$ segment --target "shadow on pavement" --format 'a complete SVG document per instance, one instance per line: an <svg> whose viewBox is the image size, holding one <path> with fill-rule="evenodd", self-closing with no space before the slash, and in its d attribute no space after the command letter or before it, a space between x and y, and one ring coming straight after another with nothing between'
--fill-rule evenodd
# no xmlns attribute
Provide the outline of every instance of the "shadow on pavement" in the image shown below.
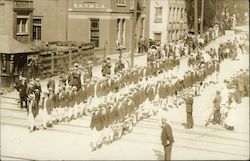
<svg viewBox="0 0 250 161"><path fill-rule="evenodd" d="M153 148L154 154L157 158L157 160L164 160L164 153L161 151L154 149Z"/></svg>

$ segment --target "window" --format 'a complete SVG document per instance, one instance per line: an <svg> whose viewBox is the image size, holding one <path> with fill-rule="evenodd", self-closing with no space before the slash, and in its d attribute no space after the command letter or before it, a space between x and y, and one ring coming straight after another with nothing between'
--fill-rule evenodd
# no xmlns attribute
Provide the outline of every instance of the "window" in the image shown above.
<svg viewBox="0 0 250 161"><path fill-rule="evenodd" d="M181 9L177 8L176 15L176 21L179 21L180 16L180 12L179 14L180 10Z"/></svg>
<svg viewBox="0 0 250 161"><path fill-rule="evenodd" d="M37 40L41 40L41 18L34 18L33 21L33 41Z"/></svg>
<svg viewBox="0 0 250 161"><path fill-rule="evenodd" d="M174 23L175 21L175 8L173 8L172 15L172 19Z"/></svg>
<svg viewBox="0 0 250 161"><path fill-rule="evenodd" d="M172 41L172 35L171 31L168 31L168 38L169 42Z"/></svg>
<svg viewBox="0 0 250 161"><path fill-rule="evenodd" d="M19 34L21 34L26 33L24 34L28 33L28 18L22 17L23 18L17 17L17 26L16 24L17 28L17 33Z"/></svg>
<svg viewBox="0 0 250 161"><path fill-rule="evenodd" d="M168 14L169 13L168 17L169 15L169 22L171 22L172 18L171 20L171 16L172 8L170 6L169 10Z"/></svg>
<svg viewBox="0 0 250 161"><path fill-rule="evenodd" d="M161 23L162 21L162 7L155 7L155 22L157 23Z"/></svg>
<svg viewBox="0 0 250 161"><path fill-rule="evenodd" d="M90 22L90 42L94 44L95 47L99 47L99 19L91 19Z"/></svg>
<svg viewBox="0 0 250 161"><path fill-rule="evenodd" d="M117 6L126 6L126 0L117 0Z"/></svg>
<svg viewBox="0 0 250 161"><path fill-rule="evenodd" d="M161 42L161 33L154 33L154 40L158 43L160 44Z"/></svg>
<svg viewBox="0 0 250 161"><path fill-rule="evenodd" d="M125 45L125 19L117 19L117 26L116 24L117 28L117 36L116 47L124 47Z"/></svg>

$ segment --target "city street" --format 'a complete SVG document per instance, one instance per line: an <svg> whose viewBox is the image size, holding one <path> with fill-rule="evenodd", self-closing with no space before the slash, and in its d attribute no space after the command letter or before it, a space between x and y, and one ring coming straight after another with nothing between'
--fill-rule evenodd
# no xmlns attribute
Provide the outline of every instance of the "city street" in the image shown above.
<svg viewBox="0 0 250 161"><path fill-rule="evenodd" d="M194 98L194 110L193 114L194 120L194 129L185 129L182 123L186 123L186 107L172 108L166 112L160 110L158 114L149 118L144 119L135 126L132 132L125 135L119 140L109 145L105 145L96 151L92 152L90 147L91 131L89 127L91 116L86 116L85 118L74 120L68 123L62 123L46 130L39 130L29 134L28 125L28 121L26 117L26 112L20 110L16 101L18 95L17 91L1 96L1 160L21 159L22 160L61 160L117 160L122 159L131 160L164 160L164 151L161 144L160 135L161 134L160 121L161 116L166 115L172 127L175 143L173 144L172 155L172 160L196 160L204 158L207 160L214 159L218 160L222 159L227 160L249 159L249 98L243 98L242 103L237 105L236 110L234 114L237 119L234 124L235 130L231 131L226 130L218 125L210 125L205 128L205 124L213 108L212 105L216 90L220 89L224 79L229 78L240 70L249 68L249 53L242 54L239 60L227 60L221 63L221 68L219 76L219 83L208 87L203 91L200 96ZM224 42L230 39L235 39L231 36L225 35L208 44L204 49L217 48L220 42ZM135 57L135 63L139 66L146 65L146 55ZM187 58L182 58L180 66L180 72L187 70ZM100 66L94 68L94 76L100 76ZM46 80L41 80L42 90L46 89Z"/></svg>

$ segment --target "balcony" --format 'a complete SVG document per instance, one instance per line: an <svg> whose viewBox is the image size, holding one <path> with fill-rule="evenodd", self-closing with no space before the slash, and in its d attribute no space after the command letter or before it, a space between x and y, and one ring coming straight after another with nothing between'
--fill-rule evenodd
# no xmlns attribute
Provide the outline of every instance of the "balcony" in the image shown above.
<svg viewBox="0 0 250 161"><path fill-rule="evenodd" d="M20 11L33 11L34 7L33 9L33 0L14 0L13 10L15 11L19 10Z"/></svg>

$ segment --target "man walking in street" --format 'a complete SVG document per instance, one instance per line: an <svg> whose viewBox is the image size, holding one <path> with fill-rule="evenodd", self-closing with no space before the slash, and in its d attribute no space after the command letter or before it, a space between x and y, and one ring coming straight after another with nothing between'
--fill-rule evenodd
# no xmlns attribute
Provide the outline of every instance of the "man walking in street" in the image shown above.
<svg viewBox="0 0 250 161"><path fill-rule="evenodd" d="M216 95L213 101L214 105L214 122L220 124L221 120L220 122L220 114L221 116L220 110L221 106L220 108L221 104L221 98L220 91L216 91Z"/></svg>
<svg viewBox="0 0 250 161"><path fill-rule="evenodd" d="M193 110L193 96L192 94L188 94L188 98L187 96L185 103L186 101L186 105L187 119L187 127L188 129L193 128L193 118L192 114Z"/></svg>
<svg viewBox="0 0 250 161"><path fill-rule="evenodd" d="M162 129L161 138L162 144L164 147L164 151L165 155L164 160L169 160L171 159L171 155L172 145L174 142L174 140L171 127L167 122L167 119L163 117L161 120L162 124Z"/></svg>

